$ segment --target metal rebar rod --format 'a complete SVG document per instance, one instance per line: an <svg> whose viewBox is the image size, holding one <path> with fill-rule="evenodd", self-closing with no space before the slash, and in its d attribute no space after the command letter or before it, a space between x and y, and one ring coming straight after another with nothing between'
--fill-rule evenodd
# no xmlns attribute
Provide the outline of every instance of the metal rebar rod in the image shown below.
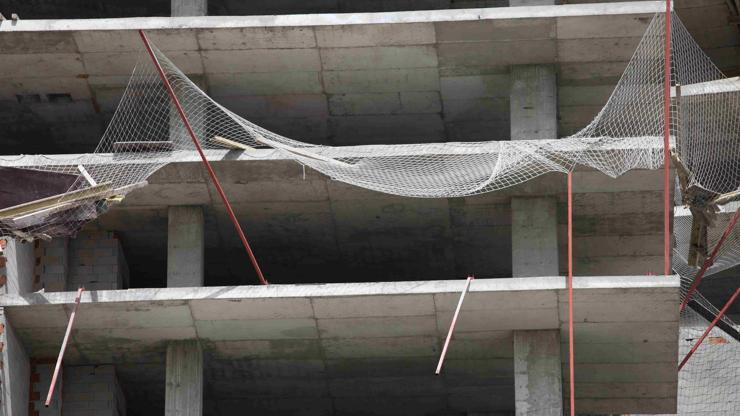
<svg viewBox="0 0 740 416"><path fill-rule="evenodd" d="M728 224L723 233L710 254L710 256L705 259L698 273L697 273L687 291L687 293L682 302L680 307L680 311L683 311L702 280L706 272L714 263L721 247L722 247L727 238L731 233L740 217L740 208L737 208L733 217Z"/></svg>
<svg viewBox="0 0 740 416"><path fill-rule="evenodd" d="M573 222L573 215L572 178L572 171L568 173L567 194L568 217L567 221L568 239L567 243L568 255L568 275L567 279L568 293L568 301L569 355L569 362L570 412L571 416L575 416L575 409L574 352L573 303L573 240L572 236Z"/></svg>
<svg viewBox="0 0 740 416"><path fill-rule="evenodd" d="M225 206L232 222L246 251L260 281L264 285L269 284L264 277L256 258L227 197L224 192L219 180L205 155L187 116L182 107L162 67L152 49L148 39L143 30L138 30L143 41L147 51L155 66L167 90L169 95L177 110L204 164L213 183Z"/></svg>
<svg viewBox="0 0 740 416"><path fill-rule="evenodd" d="M465 286L461 294L449 328L448 333L440 357L435 373L436 375L440 374L443 364L449 345L452 336L454 331L461 307L463 303L465 296L474 277L468 275Z"/></svg>
<svg viewBox="0 0 740 416"><path fill-rule="evenodd" d="M704 340L725 314L729 308L734 302L740 293L740 285L738 287L708 327L689 352L684 358L681 362L678 367L678 372L682 369Z"/></svg>
<svg viewBox="0 0 740 416"><path fill-rule="evenodd" d="M45 407L49 407L50 403L51 403L58 377L62 365L63 359L71 332L73 327L78 307L81 300L82 293L84 292L84 288L81 286L78 290L73 309L70 315L67 327L55 367L45 403Z"/></svg>

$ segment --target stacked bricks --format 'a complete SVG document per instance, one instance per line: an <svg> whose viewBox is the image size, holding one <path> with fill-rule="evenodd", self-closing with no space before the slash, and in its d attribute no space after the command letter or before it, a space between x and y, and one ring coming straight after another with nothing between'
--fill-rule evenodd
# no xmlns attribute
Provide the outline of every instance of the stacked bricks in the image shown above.
<svg viewBox="0 0 740 416"><path fill-rule="evenodd" d="M36 263L33 289L36 291L43 289L52 293L67 290L68 260L69 239L65 238L56 238L49 241L34 241L35 249Z"/></svg>
<svg viewBox="0 0 740 416"><path fill-rule="evenodd" d="M34 283L34 290L43 289L48 292L65 291L73 291L82 286L89 290L111 290L120 289L128 286L129 271L120 242L113 232L94 230L82 231L76 238L69 239L59 238L48 241L36 241L36 265Z"/></svg>
<svg viewBox="0 0 740 416"><path fill-rule="evenodd" d="M125 399L117 379L114 366L110 365L101 365L97 366L65 366L64 371L63 410L64 416L126 416L126 404Z"/></svg>
<svg viewBox="0 0 740 416"><path fill-rule="evenodd" d="M75 239L70 240L69 253L69 261L68 290L73 290L83 285L88 290L111 290L120 289L128 286L128 268L120 242L114 232L93 230L81 232Z"/></svg>
<svg viewBox="0 0 740 416"><path fill-rule="evenodd" d="M59 393L62 389L62 383L58 382L55 389L55 393L49 407L45 407L44 403L50 386L54 368L54 364L52 360L44 361L32 360L31 365L30 393L29 400L29 416L61 416L62 413L59 398Z"/></svg>

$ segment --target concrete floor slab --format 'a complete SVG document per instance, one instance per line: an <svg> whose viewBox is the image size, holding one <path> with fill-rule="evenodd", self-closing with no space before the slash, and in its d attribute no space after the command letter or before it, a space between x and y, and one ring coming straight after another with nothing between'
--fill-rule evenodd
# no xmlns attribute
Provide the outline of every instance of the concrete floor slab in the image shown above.
<svg viewBox="0 0 740 416"><path fill-rule="evenodd" d="M308 406L307 411L324 413L327 400L333 407L331 414L362 411L368 414L383 414L395 392L405 398L396 408L413 415L448 409L459 411L511 411L513 407L513 329L559 329L566 344L568 327L562 316L566 301L564 277L539 277L503 279L475 279L463 307L442 378L432 374L450 320L452 307L464 281L439 281L142 289L84 292L66 362L70 364L117 363L122 383L132 397L147 397L142 390L160 381L163 352L169 340L200 339L205 352L206 406L254 408L273 415L291 411L291 406ZM679 282L676 277L653 276L575 277L576 387L579 392L579 411L590 412L605 408L603 401L626 411L647 413L675 406ZM59 292L0 297L0 301L30 357L50 358L56 355L75 293ZM648 320L632 302L625 308L625 299L643 300L651 307ZM228 388L231 383L242 385L241 389ZM139 366L153 371L137 371ZM641 399L631 399L637 391Z"/></svg>
<svg viewBox="0 0 740 416"><path fill-rule="evenodd" d="M156 18L29 20L0 24L0 43L8 50L0 66L0 101L10 114L24 115L22 129L9 118L0 127L12 132L13 153L60 152L93 150L123 91L129 74L143 51L135 28L146 29L155 44L217 101L250 120L282 134L316 142L339 145L506 138L508 110L506 101L481 99L479 90L459 89L451 98L445 93L458 77L469 77L471 84L489 84L492 76L508 77L508 65L534 63L562 65L613 65L615 75L604 78L602 71L582 70L575 79L563 69L563 85L575 85L598 96L593 105L577 107L566 93L560 101L561 133L568 134L590 121L608 97L599 92L612 89L654 13L662 11L662 2L646 1L624 3L415 11L411 12L228 17L214 16ZM57 103L44 111L18 101L16 95L27 94L44 101L49 94L70 94L71 103ZM372 105L337 105L348 94L363 94L390 93L395 99L377 101ZM32 133L39 129L49 129L64 138L74 125L76 146L70 147L70 139L58 141L55 135ZM508 84L494 86L504 98L508 93ZM42 144L36 139L50 135Z"/></svg>

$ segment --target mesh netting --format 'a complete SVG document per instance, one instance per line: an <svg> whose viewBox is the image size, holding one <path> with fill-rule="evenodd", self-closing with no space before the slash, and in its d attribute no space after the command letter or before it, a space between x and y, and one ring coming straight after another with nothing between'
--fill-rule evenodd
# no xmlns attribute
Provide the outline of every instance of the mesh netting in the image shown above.
<svg viewBox="0 0 740 416"><path fill-rule="evenodd" d="M577 165L592 167L614 178L632 169L657 169L663 166L664 106L664 66L665 14L655 15L607 103L590 124L574 135L556 140L531 140L527 137L513 137L508 141L329 147L291 139L257 126L214 101L176 67L159 49L152 47L208 158L223 154L223 150L242 147L249 155L250 149L266 147L334 179L371 190L408 197L437 198L469 196L508 188L550 172L569 172ZM32 239L71 235L107 209L110 204L145 182L150 175L166 164L192 158L196 149L151 59L143 52L112 120L94 153L66 160L41 156L0 160L0 165L50 173L65 187L58 194L0 213L0 235ZM676 16L672 16L671 63L671 145L678 168L678 202L674 218L674 270L681 275L684 292L696 275L708 249L716 245L727 221L739 205L735 202L716 203L717 198L740 190L740 79L726 79L703 52ZM683 414L739 414L737 384L740 368L737 341L717 328L713 337L727 339L703 345L682 372L679 405ZM698 292L682 317L681 350L682 357L708 323L695 309L716 314L717 309ZM740 264L740 230L733 230L706 274L706 278ZM734 322L725 317L722 322L730 329ZM711 402L720 408L716 413L706 404Z"/></svg>
<svg viewBox="0 0 740 416"><path fill-rule="evenodd" d="M679 414L683 416L723 416L740 414L740 384L738 380L740 373L737 362L740 357L740 342L722 329L715 327L709 333L691 358L679 373L678 392L678 404ZM683 358L696 344L709 325L709 321L691 309L686 309L681 316L681 324L679 336L679 359Z"/></svg>

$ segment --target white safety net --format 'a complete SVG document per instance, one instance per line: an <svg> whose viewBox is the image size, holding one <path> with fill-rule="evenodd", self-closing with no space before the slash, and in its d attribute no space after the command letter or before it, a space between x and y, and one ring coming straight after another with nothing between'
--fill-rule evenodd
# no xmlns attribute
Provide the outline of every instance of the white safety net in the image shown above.
<svg viewBox="0 0 740 416"><path fill-rule="evenodd" d="M656 14L607 103L590 124L574 135L555 140L532 140L528 137L511 137L510 141L467 142L337 147L317 145L279 135L263 128L238 115L213 100L156 48L152 50L208 158L214 158L226 149L241 148L247 154L256 154L254 148L272 148L286 157L337 180L366 189L407 197L440 198L469 196L508 188L550 172L570 172L577 165L589 167L614 177L633 169L658 169L663 167L664 120L665 14ZM193 160L196 148L154 64L144 51L114 116L94 153L78 158L23 157L23 164L11 159L0 160L0 166L52 173L71 183L64 186L67 192L0 211L0 235L32 239L72 235L87 222L96 218L112 203L145 182L149 176L164 165L181 160ZM697 45L675 14L672 18L670 141L678 168L677 206L674 218L674 270L681 275L685 291L718 240L737 206L732 197L740 188L740 80L726 78ZM680 377L695 380L713 380L711 386L695 384L681 391L679 406L692 406L690 402L711 395L713 401L727 404L716 414L738 414L737 400L731 403L725 400L732 391L709 388L723 383L736 385L740 371L737 341L720 334L729 341L702 346ZM740 264L740 230L733 230L706 274L706 279ZM689 307L683 319L681 349L683 355L696 337L690 334L707 327L706 319ZM697 308L716 314L717 309L698 292L694 297ZM733 322L726 316L721 322L732 327Z"/></svg>

